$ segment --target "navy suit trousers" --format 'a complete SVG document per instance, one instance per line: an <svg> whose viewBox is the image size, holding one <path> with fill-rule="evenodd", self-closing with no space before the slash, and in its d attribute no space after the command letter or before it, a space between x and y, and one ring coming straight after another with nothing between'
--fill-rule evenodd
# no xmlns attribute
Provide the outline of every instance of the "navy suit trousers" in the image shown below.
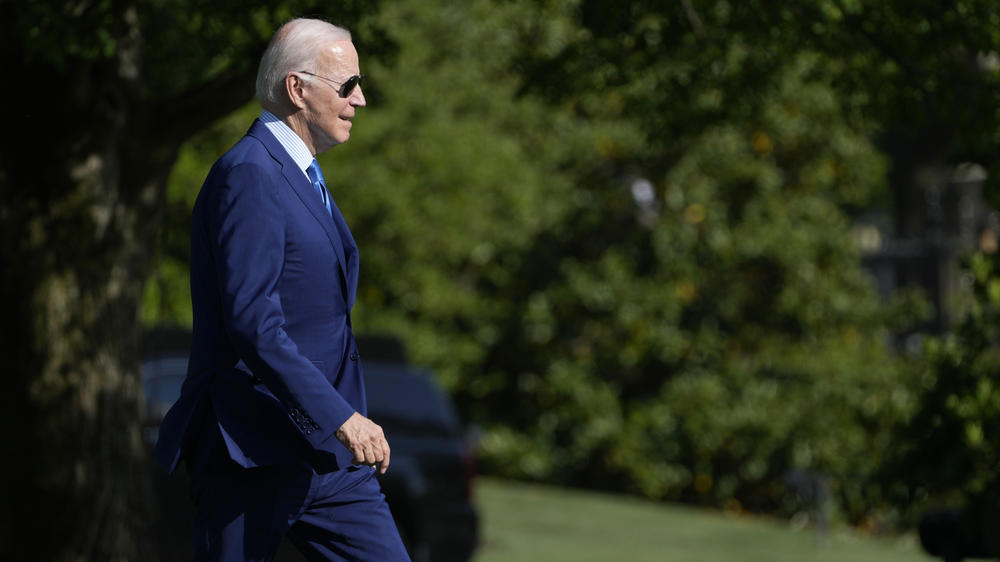
<svg viewBox="0 0 1000 562"><path fill-rule="evenodd" d="M409 561L373 469L366 466L353 466L319 475L307 466L271 466L246 469L233 463L224 468L205 472L192 477L192 491L196 505L193 529L194 558L196 562L209 561L239 562L248 561L268 561L273 559L284 535L311 561Z"/></svg>

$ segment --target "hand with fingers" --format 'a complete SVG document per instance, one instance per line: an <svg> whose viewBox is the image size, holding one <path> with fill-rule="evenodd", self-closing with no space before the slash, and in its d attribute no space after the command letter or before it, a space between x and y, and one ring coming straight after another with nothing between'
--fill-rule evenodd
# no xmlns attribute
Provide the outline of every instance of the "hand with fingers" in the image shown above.
<svg viewBox="0 0 1000 562"><path fill-rule="evenodd" d="M336 432L336 438L353 453L355 463L377 467L382 474L386 473L390 459L390 448L381 427L356 411Z"/></svg>

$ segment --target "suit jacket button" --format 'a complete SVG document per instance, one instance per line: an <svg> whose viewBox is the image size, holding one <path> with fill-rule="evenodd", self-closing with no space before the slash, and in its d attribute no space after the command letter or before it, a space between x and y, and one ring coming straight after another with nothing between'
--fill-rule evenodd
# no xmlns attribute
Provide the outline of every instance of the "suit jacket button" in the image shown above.
<svg viewBox="0 0 1000 562"><path fill-rule="evenodd" d="M310 429L306 429L305 433L308 435L312 433L312 430Z"/></svg>
<svg viewBox="0 0 1000 562"><path fill-rule="evenodd" d="M356 361L359 357L359 355L357 351L351 353L350 358L352 361Z"/></svg>

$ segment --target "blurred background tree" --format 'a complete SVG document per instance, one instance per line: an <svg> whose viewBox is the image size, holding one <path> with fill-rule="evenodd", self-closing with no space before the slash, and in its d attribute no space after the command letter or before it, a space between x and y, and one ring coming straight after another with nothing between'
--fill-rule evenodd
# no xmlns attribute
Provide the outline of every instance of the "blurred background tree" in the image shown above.
<svg viewBox="0 0 1000 562"><path fill-rule="evenodd" d="M996 507L1000 494L1000 480L995 469L1000 456L996 438L1000 433L1000 333L1000 264L997 256L979 253L970 257L967 266L973 282L973 293L966 316L949 334L927 341L919 387L919 407L905 425L899 427L894 441L888 449L879 474L890 501L904 508L907 515L914 518L929 507L968 508L972 516L967 520L977 522L986 537L995 537L992 531L1000 514Z"/></svg>

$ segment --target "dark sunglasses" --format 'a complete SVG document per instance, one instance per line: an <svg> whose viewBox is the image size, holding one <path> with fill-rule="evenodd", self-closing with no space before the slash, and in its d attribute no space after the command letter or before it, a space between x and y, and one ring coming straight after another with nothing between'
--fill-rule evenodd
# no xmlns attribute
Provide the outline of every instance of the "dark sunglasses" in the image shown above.
<svg viewBox="0 0 1000 562"><path fill-rule="evenodd" d="M335 89L341 98L346 98L352 93L355 88L363 82L365 76L360 74L351 76L347 80L340 82L331 79L311 72L302 70L300 73L316 77L328 82L339 85L339 88Z"/></svg>

